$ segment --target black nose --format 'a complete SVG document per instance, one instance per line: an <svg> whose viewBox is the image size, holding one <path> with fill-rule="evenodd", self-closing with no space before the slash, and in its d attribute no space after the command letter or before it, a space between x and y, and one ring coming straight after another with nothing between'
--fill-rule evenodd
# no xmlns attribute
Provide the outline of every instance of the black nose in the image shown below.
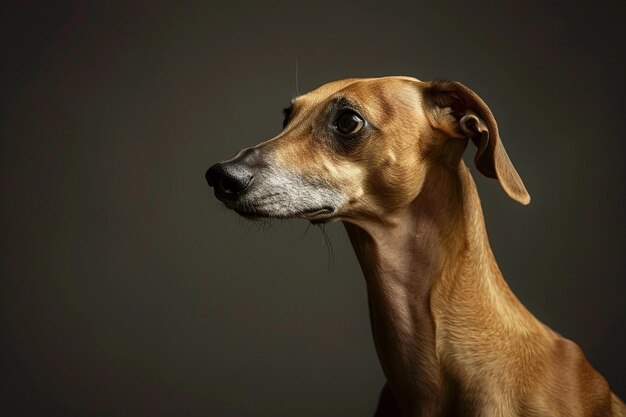
<svg viewBox="0 0 626 417"><path fill-rule="evenodd" d="M209 185L214 188L217 195L226 198L231 198L240 194L249 186L252 180L253 176L245 165L234 163L217 163L207 170L205 177Z"/></svg>

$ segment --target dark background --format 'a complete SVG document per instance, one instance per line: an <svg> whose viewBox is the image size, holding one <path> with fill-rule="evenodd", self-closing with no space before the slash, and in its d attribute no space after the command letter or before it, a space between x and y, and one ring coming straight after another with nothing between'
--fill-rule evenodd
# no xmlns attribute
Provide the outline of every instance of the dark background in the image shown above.
<svg viewBox="0 0 626 417"><path fill-rule="evenodd" d="M458 79L479 93L499 120L502 138L533 199L527 208L509 200L494 181L478 179L492 245L506 278L520 299L544 322L581 345L590 360L622 398L626 397L625 224L624 159L624 6L603 6L482 4L475 2L344 2L190 3L158 2L92 4L30 1L1 7L0 250L0 416L370 416L383 382L370 334L364 282L342 226L335 223L327 226L332 252L318 229L302 221L277 223L268 229L242 220L219 205L204 182L204 171L213 163L279 132L282 109L294 95L332 80L353 76L409 75L426 80L436 78Z"/></svg>

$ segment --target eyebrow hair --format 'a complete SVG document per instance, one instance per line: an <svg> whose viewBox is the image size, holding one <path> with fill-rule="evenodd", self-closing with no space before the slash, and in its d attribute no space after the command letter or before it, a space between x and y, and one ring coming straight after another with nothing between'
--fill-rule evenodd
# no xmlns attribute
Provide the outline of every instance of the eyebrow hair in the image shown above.
<svg viewBox="0 0 626 417"><path fill-rule="evenodd" d="M345 96L341 95L336 97L332 100L334 106L356 107L360 107L354 102Z"/></svg>
<svg viewBox="0 0 626 417"><path fill-rule="evenodd" d="M334 98L331 102L331 108L337 109L342 108L346 108L351 109L359 113L363 116L367 115L362 106L358 103L347 97L343 95L341 95Z"/></svg>

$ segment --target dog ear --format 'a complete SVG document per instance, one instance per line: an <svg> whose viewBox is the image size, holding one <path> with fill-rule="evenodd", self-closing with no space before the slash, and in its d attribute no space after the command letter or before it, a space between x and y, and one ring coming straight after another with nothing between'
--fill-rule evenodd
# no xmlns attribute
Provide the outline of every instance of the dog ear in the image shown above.
<svg viewBox="0 0 626 417"><path fill-rule="evenodd" d="M425 106L431 109L435 126L453 136L470 138L477 148L474 162L478 170L487 177L497 179L507 194L513 199L523 204L529 204L530 196L507 154L499 136L497 124L492 112L479 96L461 83L454 81L432 81L425 82L422 88Z"/></svg>

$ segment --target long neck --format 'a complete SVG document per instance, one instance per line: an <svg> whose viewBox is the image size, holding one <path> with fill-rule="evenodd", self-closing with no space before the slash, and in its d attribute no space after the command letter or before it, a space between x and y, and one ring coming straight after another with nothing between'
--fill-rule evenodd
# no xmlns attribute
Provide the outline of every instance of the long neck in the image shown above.
<svg viewBox="0 0 626 417"><path fill-rule="evenodd" d="M377 221L353 223L344 223L366 279L372 329L377 352L384 372L399 405L405 415L424 415L435 414L441 409L445 396L442 369L437 350L436 323L441 313L438 299L459 285L460 276L466 276L469 269L482 280L497 282L483 287L504 286L494 262L485 262L485 257L492 258L485 232L482 214L474 182L462 161L457 171L441 168L431 172L418 196L407 208ZM491 265L484 270L476 265Z"/></svg>

